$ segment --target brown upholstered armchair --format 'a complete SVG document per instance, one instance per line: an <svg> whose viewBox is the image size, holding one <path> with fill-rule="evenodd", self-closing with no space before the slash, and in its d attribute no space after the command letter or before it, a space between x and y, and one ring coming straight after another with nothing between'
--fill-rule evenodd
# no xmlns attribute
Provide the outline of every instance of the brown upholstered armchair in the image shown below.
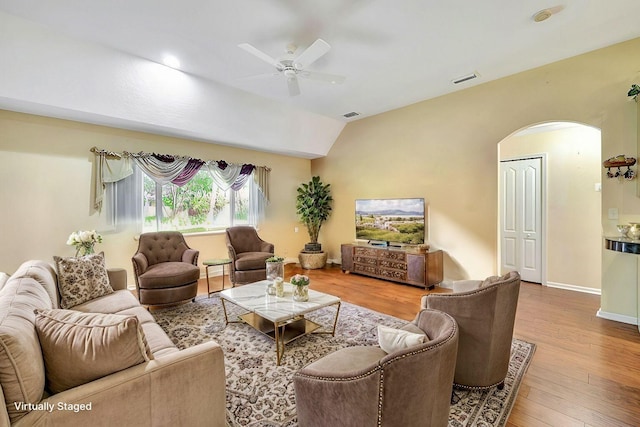
<svg viewBox="0 0 640 427"><path fill-rule="evenodd" d="M198 282L200 271L197 262L199 251L189 248L180 232L167 231L146 233L140 235L138 250L132 259L136 286L140 303L147 305L159 305L170 304L190 299L194 300L197 294Z"/></svg>
<svg viewBox="0 0 640 427"><path fill-rule="evenodd" d="M430 294L422 297L422 307L440 310L449 314L455 318L460 330L459 348L454 381L455 385L464 388L484 389L496 386L502 390L508 369L521 278L518 272L513 271L501 277L493 276L481 281L462 281L454 284L454 293L444 294Z"/></svg>
<svg viewBox="0 0 640 427"><path fill-rule="evenodd" d="M447 426L458 342L458 328L453 318L445 313L427 309L419 312L414 321L402 329L412 332L424 331L428 338L426 342L387 354L378 346L358 346L344 348L328 355L304 367L294 375L294 383L298 421L300 426L393 426L414 427Z"/></svg>
<svg viewBox="0 0 640 427"><path fill-rule="evenodd" d="M226 239L229 257L232 261L230 272L230 279L233 284L244 284L266 279L266 260L274 255L274 245L261 239L254 228L250 226L234 226L226 229Z"/></svg>

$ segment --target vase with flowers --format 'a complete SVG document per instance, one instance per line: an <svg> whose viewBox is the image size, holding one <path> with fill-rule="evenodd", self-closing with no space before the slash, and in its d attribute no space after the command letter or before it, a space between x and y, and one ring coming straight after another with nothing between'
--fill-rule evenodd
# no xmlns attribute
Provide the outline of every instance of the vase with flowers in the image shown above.
<svg viewBox="0 0 640 427"><path fill-rule="evenodd" d="M72 246L76 247L76 257L81 256L89 255L94 253L94 244L102 242L102 236L94 230L88 231L76 231L70 234L66 244Z"/></svg>
<svg viewBox="0 0 640 427"><path fill-rule="evenodd" d="M308 276L299 274L294 275L296 276L291 277L290 282L294 287L293 298L294 301L308 301L309 297L308 292L309 283L310 281Z"/></svg>

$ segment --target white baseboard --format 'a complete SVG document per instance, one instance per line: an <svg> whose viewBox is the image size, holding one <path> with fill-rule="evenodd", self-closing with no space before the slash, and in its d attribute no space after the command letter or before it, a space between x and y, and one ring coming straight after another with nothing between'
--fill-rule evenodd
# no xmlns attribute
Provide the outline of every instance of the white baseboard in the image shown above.
<svg viewBox="0 0 640 427"><path fill-rule="evenodd" d="M598 309L596 316L605 319L634 325L638 325L638 320L636 317L606 312L602 311L602 309Z"/></svg>
<svg viewBox="0 0 640 427"><path fill-rule="evenodd" d="M586 293L598 295L601 295L601 289L580 286L560 283L554 282L547 282L545 286L549 287L567 290Z"/></svg>

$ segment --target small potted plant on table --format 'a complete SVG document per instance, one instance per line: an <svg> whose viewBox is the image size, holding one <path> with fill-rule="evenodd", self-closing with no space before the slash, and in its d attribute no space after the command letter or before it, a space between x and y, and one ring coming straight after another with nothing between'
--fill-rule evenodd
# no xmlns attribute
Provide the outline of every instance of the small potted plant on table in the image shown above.
<svg viewBox="0 0 640 427"><path fill-rule="evenodd" d="M294 275L296 276L291 277L290 282L294 286L293 299L296 301L308 301L309 297L308 294L308 289L310 281L308 276L299 274Z"/></svg>

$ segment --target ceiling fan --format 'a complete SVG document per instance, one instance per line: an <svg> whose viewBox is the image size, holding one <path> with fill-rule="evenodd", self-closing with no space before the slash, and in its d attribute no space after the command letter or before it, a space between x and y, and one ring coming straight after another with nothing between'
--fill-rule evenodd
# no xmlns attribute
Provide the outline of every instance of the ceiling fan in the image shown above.
<svg viewBox="0 0 640 427"><path fill-rule="evenodd" d="M300 89L298 81L298 77L337 84L342 83L346 77L337 75L306 70L306 68L328 52L331 48L329 44L322 39L318 39L300 54L296 54L297 46L293 44L287 46L286 54L276 59L247 43L238 44L240 48L275 67L278 72L269 74L249 77L256 78L280 74L284 75L286 79L290 96L295 96L300 94Z"/></svg>

